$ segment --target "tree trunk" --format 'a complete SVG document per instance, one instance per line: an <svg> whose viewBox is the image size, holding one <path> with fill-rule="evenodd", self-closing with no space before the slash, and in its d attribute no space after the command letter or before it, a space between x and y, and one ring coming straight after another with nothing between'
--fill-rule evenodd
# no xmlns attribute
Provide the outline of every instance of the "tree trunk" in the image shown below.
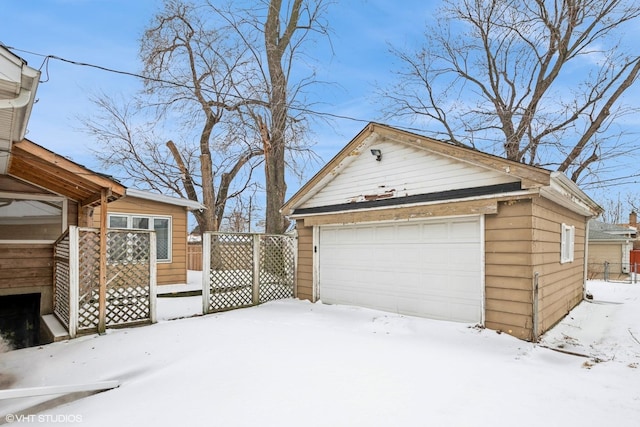
<svg viewBox="0 0 640 427"><path fill-rule="evenodd" d="M288 222L279 211L284 202L286 191L285 168L286 133L288 110L287 88L288 82L282 66L283 55L297 27L302 4L302 0L294 0L284 31L280 34L280 20L282 5L282 0L270 0L269 9L264 28L265 42L269 75L271 85L270 104L271 117L270 134L266 133L266 124L261 120L260 126L265 150L265 171L267 196L266 205L266 222L265 229L266 233L279 234L284 233L288 226Z"/></svg>

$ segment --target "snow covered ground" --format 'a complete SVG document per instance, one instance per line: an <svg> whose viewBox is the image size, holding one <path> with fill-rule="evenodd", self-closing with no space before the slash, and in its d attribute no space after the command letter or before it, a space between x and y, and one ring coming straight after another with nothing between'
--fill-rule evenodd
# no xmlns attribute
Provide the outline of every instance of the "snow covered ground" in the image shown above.
<svg viewBox="0 0 640 427"><path fill-rule="evenodd" d="M415 318L359 308L286 300L219 314L163 321L151 326L108 331L104 336L89 335L75 340L0 354L0 387L11 388L70 384L117 379L121 387L94 395L45 396L37 398L0 400L0 422L15 420L15 425L162 426L551 426L638 426L640 415L640 285L593 282L587 284L594 302L583 302L538 344L523 342L510 336L462 324ZM159 302L160 318L182 317L200 309L198 297L179 299L162 298ZM557 352L547 347L559 348L578 355Z"/></svg>

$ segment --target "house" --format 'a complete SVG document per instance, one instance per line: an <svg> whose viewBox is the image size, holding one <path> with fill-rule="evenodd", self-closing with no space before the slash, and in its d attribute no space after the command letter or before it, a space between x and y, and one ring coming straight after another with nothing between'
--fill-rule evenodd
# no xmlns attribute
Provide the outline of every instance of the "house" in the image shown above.
<svg viewBox="0 0 640 427"><path fill-rule="evenodd" d="M636 228L628 226L612 224L607 224L597 220L593 219L589 221L588 244L588 278L601 278L617 277L630 274L630 256L634 243L637 232Z"/></svg>
<svg viewBox="0 0 640 427"><path fill-rule="evenodd" d="M90 226L92 209L125 196L125 188L118 182L89 170L24 138L19 142L13 141L7 161L8 165L6 173L0 175L0 328L3 334L17 333L20 338L14 338L14 345L21 347L32 346L46 339L49 334L40 318L54 312L53 284L54 270L54 243L71 226Z"/></svg>
<svg viewBox="0 0 640 427"><path fill-rule="evenodd" d="M635 211L631 211L629 215L629 222L626 224L618 224L631 230L630 238L632 236L633 244L633 250L640 250L640 239L638 235L638 231L637 214Z"/></svg>
<svg viewBox="0 0 640 427"><path fill-rule="evenodd" d="M89 170L24 138L35 98L40 72L32 68L22 59L0 44L0 333L19 348L37 344L48 331L41 317L53 312L54 243L70 226L88 225L90 209L125 196L125 188L118 182Z"/></svg>
<svg viewBox="0 0 640 427"><path fill-rule="evenodd" d="M282 212L295 221L298 234L298 262L296 292L298 298L327 303L355 305L410 315L478 324L527 340L534 340L560 320L583 299L586 269L585 258L587 221L602 209L563 174L526 165L371 122L295 194L283 205Z"/></svg>
<svg viewBox="0 0 640 427"><path fill-rule="evenodd" d="M103 332L105 327L155 321L155 298L156 270L162 279L186 282L184 251L186 244L186 210L201 206L188 201L128 189L112 178L92 171L25 138L27 124L34 101L40 73L0 44L0 334L16 347L27 347L63 336L55 330L63 326L71 337L84 332ZM116 214L109 217L109 204L129 195L129 201L118 205L133 215ZM157 269L154 254L164 256L166 267ZM138 221L130 226L115 223L123 219ZM131 232L123 232L115 227L136 228ZM144 220L149 226L142 231ZM137 209L130 208L132 200Z"/></svg>
<svg viewBox="0 0 640 427"><path fill-rule="evenodd" d="M172 197L134 189L126 189L126 196L109 204L108 209L108 227L112 229L139 229L152 230L156 231L157 279L157 285L178 284L185 284L187 280L187 247L188 225L188 212L205 208L201 204L187 199ZM97 227L100 216L99 206L94 213L93 225Z"/></svg>

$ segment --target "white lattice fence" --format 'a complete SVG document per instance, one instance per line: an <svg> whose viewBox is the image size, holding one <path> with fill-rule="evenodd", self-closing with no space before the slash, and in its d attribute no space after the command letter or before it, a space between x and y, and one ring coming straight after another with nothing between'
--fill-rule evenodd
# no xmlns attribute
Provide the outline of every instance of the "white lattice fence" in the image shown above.
<svg viewBox="0 0 640 427"><path fill-rule="evenodd" d="M156 280L156 268L155 233L150 231L108 230L107 235L105 312L105 323L106 327L133 324L147 321L155 322ZM77 333L97 331L100 319L100 234L98 229L70 227L68 235L68 263L69 290L65 295L61 290L59 298L68 300L68 316L62 309L59 316L68 327L71 338ZM59 269L64 270L64 262ZM60 277L65 277L61 271Z"/></svg>
<svg viewBox="0 0 640 427"><path fill-rule="evenodd" d="M107 299L106 322L107 326L133 323L152 319L152 303L155 303L155 292L152 293L152 278L156 278L153 266L155 259L155 234L146 231L134 232L123 230L112 230L108 232L107 251Z"/></svg>
<svg viewBox="0 0 640 427"><path fill-rule="evenodd" d="M296 247L294 238L286 235L262 235L260 238L260 303L273 300L289 298L293 297L295 274Z"/></svg>
<svg viewBox="0 0 640 427"><path fill-rule="evenodd" d="M99 230L95 229L82 228L78 230L78 269L79 273L78 282L78 306L77 327L79 332L87 332L95 330L98 326L99 320L99 286L100 264L100 239Z"/></svg>
<svg viewBox="0 0 640 427"><path fill-rule="evenodd" d="M69 233L67 230L55 243L53 256L54 258L53 297L53 311L57 318L65 325L69 325L70 321L70 292Z"/></svg>
<svg viewBox="0 0 640 427"><path fill-rule="evenodd" d="M273 300L293 297L296 254L295 246L296 242L295 237L287 235L270 235L235 233L205 233L203 237L203 312L208 313L246 307Z"/></svg>

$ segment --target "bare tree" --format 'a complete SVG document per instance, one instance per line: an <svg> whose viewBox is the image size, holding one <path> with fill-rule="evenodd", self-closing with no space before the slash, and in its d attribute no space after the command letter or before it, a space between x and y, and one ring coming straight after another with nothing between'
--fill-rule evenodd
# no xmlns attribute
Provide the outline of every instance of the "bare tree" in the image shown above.
<svg viewBox="0 0 640 427"><path fill-rule="evenodd" d="M154 130L155 123L139 121L140 110L133 101L118 101L104 94L92 98L101 113L95 116L81 118L84 130L95 138L100 148L93 152L106 168L117 170L120 178L139 188L156 190L160 193L169 192L194 201L200 201L203 187L202 170L203 157L198 144L183 143L179 145L170 140L164 143ZM211 205L205 205L207 209L193 212L200 230L218 230L228 201L240 196L247 188L253 187L253 172L262 162L262 157L250 156L252 152L249 147L244 147L244 155L241 149L220 148L216 151L210 166L215 196Z"/></svg>
<svg viewBox="0 0 640 427"><path fill-rule="evenodd" d="M606 158L612 158L624 151L624 132L615 126L616 120L638 110L622 104L622 96L637 80L640 69L640 57L636 46L623 45L619 38L629 26L638 25L639 3L623 0L444 0L444 5L427 31L425 45L416 52L393 51L404 66L398 73L398 84L382 93L389 101L387 112L390 116L405 116L437 128L438 136L454 144L501 153L510 160L553 168L566 173L575 181Z"/></svg>
<svg viewBox="0 0 640 427"><path fill-rule="evenodd" d="M208 209L195 213L201 231L219 230L227 202L255 183L254 169L264 162L266 187L267 233L284 232L288 224L279 211L285 196L287 167L296 164L287 162L286 153L292 153L291 159L300 154L311 154L305 140L307 128L304 88L314 83L313 73L293 80L291 76L303 42L310 32L326 33L326 27L318 21L324 9L324 0L294 0L284 7L281 0L266 0L257 6L243 7L244 2L230 2L225 8L206 1L197 4L182 0L165 0L163 9L152 20L142 38L140 53L144 65L145 89L136 103L123 103L118 106L108 97L98 97L95 101L103 110L105 116L84 120L86 129L97 137L103 146L98 155L105 165L124 170L126 178L150 188L163 189L202 203ZM154 124L132 126L131 118L142 110L154 112ZM156 136L163 130L160 124L167 124L173 132L179 132L178 144ZM190 137L197 142L188 143Z"/></svg>
<svg viewBox="0 0 640 427"><path fill-rule="evenodd" d="M228 129L238 122L232 120L223 121L226 112L235 112L248 102L241 92L252 77L250 60L246 48L229 34L229 29L217 22L209 22L203 8L178 0L167 0L163 11L155 17L142 39L141 56L144 62L147 94L155 97L158 112L165 115L169 112L178 112L185 124L202 127L198 137L200 183L203 203L207 208L197 219L202 231L215 230L219 228L232 182L242 168L254 158L264 154L264 150L256 144L258 140L241 131L237 132ZM173 143L168 143L168 148L181 171L181 181L189 199L197 199L196 183L185 164L182 154ZM215 154L224 154L224 159L234 159L220 172L217 190L214 173ZM216 134L214 130L219 125L224 131ZM232 157L228 156L230 150L239 149Z"/></svg>
<svg viewBox="0 0 640 427"><path fill-rule="evenodd" d="M328 35L328 27L323 18L329 3L325 0L292 0L285 2L281 0L262 0L262 4L266 9L266 18L259 18L263 15L254 9L241 9L230 6L222 9L209 0L210 7L224 17L244 42L256 62L256 73L260 78L255 82L254 89L258 100L247 104L246 113L253 122L253 127L262 140L265 160L264 164L266 192L266 205L265 232L270 233L283 233L289 226L288 220L279 212L286 195L287 152L310 154L303 142L308 131L307 122L308 104L304 94L308 87L318 83L313 72L309 75L301 75L296 65L300 59L305 41L313 34ZM310 63L304 62L304 68L308 68ZM297 78L292 77L297 70Z"/></svg>

